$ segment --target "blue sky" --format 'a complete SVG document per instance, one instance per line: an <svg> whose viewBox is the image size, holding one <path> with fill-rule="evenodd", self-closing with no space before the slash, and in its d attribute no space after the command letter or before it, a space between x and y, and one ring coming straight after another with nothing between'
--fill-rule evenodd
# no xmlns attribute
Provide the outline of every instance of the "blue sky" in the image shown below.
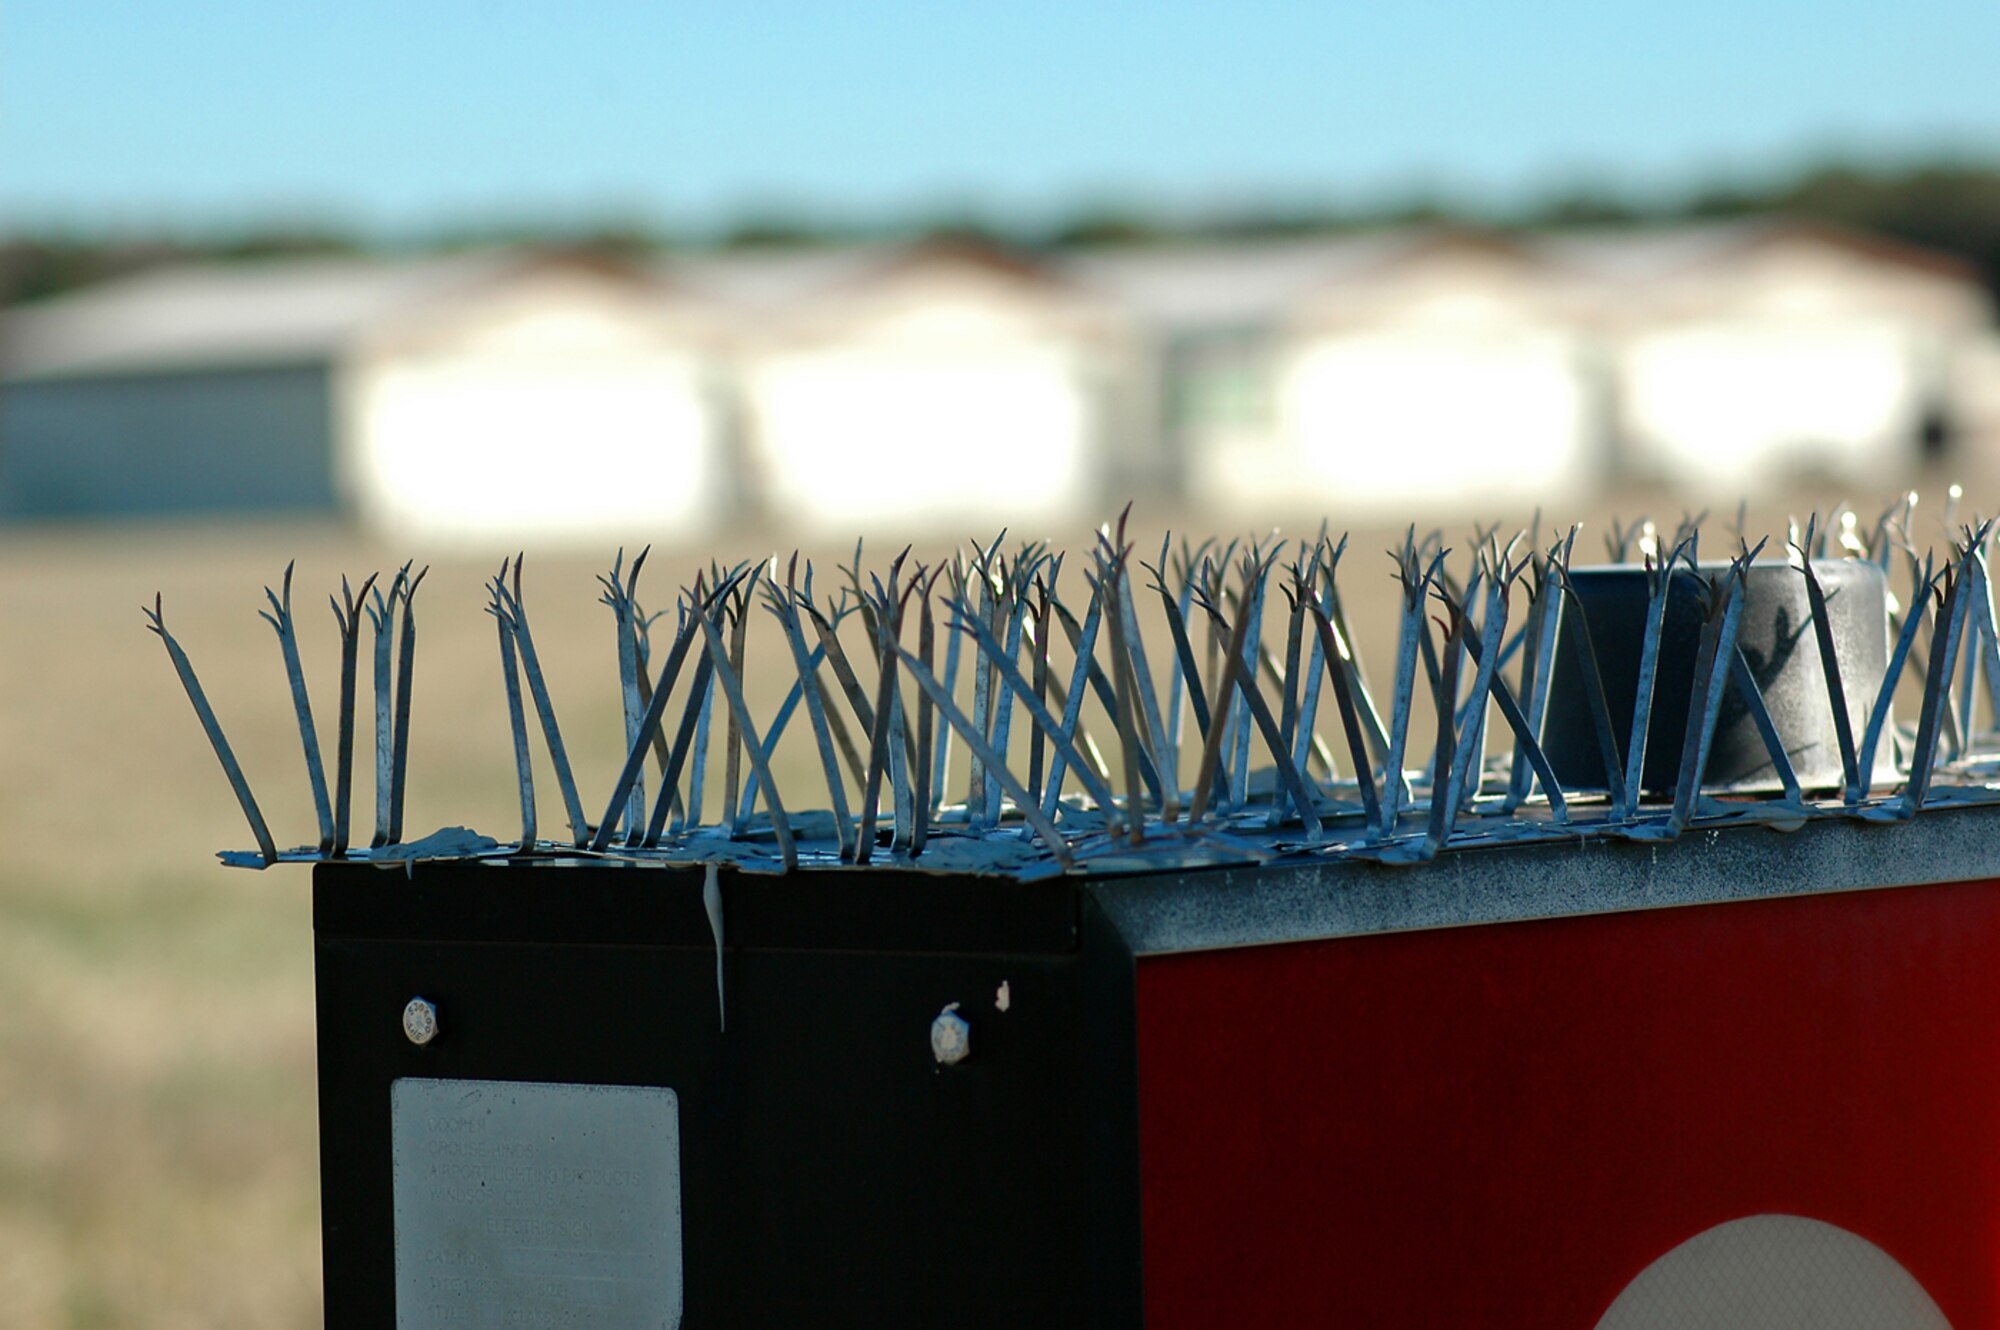
<svg viewBox="0 0 2000 1330"><path fill-rule="evenodd" d="M1271 198L1370 202L1422 189L1503 204L1576 180L1668 192L1720 171L1754 175L1841 151L1885 161L1938 149L2000 157L2000 0L1742 0L1633 5L1586 0L1153 3L653 3L526 0L173 0L0 0L0 222L57 221L98 227L223 226L314 215L386 233L498 218L585 219L622 213L699 227L754 209L798 208L850 219L963 208L1030 220L1103 199L1200 209Z"/></svg>

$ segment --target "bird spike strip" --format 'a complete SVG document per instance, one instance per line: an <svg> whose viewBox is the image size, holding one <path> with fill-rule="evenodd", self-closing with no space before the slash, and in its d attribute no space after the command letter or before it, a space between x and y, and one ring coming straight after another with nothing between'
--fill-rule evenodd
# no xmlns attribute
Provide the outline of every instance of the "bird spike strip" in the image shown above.
<svg viewBox="0 0 2000 1330"><path fill-rule="evenodd" d="M521 834L505 843L456 827L410 842L401 835L421 570L342 586L332 605L341 640L335 781L329 791L295 631L289 565L263 616L277 632L318 823L318 844L279 851L190 661L155 605L147 610L260 847L220 856L229 864L538 857L732 865L754 871L880 866L1019 877L1338 857L1416 864L1451 849L1549 839L1671 839L1689 830L1748 824L1790 829L1812 819L1904 820L1939 804L2000 803L2000 647L1988 561L1994 522L1957 526L1945 552L1915 552L1913 493L1866 525L1851 508L1791 525L1781 556L1804 580L1842 767L1838 790L1804 791L1737 639L1749 566L1771 546L1749 544L1739 513L1728 563L1698 564L1702 519L1611 526L1609 557L1644 569L1647 600L1632 715L1614 716L1572 571L1575 528L1542 546L1539 527L1507 539L1484 527L1461 549L1412 528L1389 554L1398 588L1393 678L1385 695L1370 687L1339 590L1347 539L1163 542L1152 562L1136 557L1124 515L1103 529L1067 588L1064 557L1032 542L1006 553L1004 535L925 565L903 549L882 569L863 568L860 546L831 593L800 558L704 569L675 598L671 634L637 599L646 551L599 578L616 628L626 756L594 792L574 773L531 632L518 555L488 581L520 796ZM1867 722L1856 733L1815 560L1854 559L1908 572L1908 599L1890 596L1888 673L1856 701ZM1690 578L1702 612L1684 744L1670 791L1641 797L1648 734L1654 698L1669 586ZM1726 694L1754 721L1782 790L1776 797L1720 799L1703 778ZM349 843L362 613L373 626L376 818L369 844ZM1564 789L1543 746L1546 720L1566 707L1587 714L1605 775L1602 789ZM751 710L742 680L754 650L789 666L789 694L768 716ZM803 712L817 774L781 792L773 768L776 746ZM569 834L540 838L532 754L539 728ZM1559 622L1582 662L1563 697L1554 684ZM1895 724L1889 704L1908 674L1920 696L1914 723ZM720 731L721 801L704 799L708 743ZM1433 750L1412 752L1412 719L1434 716ZM1088 701L1114 759L1085 726ZM1981 679L1986 729L1974 729Z"/></svg>

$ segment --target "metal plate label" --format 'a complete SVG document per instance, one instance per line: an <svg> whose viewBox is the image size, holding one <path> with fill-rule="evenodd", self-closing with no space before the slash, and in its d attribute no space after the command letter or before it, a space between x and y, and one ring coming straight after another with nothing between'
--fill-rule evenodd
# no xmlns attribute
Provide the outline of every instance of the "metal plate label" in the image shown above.
<svg viewBox="0 0 2000 1330"><path fill-rule="evenodd" d="M519 1327L576 1330L672 1330L680 1324L683 1301L680 1162L677 1094L666 1088L400 1078L391 1087L397 1330L461 1330L465 1327Z"/></svg>

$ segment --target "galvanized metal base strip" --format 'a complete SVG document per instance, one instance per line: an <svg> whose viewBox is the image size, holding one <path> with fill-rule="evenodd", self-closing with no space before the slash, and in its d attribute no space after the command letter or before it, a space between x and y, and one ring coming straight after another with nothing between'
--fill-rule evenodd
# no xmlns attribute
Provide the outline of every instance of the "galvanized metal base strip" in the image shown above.
<svg viewBox="0 0 2000 1330"><path fill-rule="evenodd" d="M1251 946L1399 931L1956 881L2000 879L2000 807L1929 808L1915 821L1879 824L1817 819L1788 834L1756 827L1690 832L1668 845L1593 839L1464 851L1439 857L1419 871L1357 860L1276 864L1097 880L1088 885L1137 955Z"/></svg>

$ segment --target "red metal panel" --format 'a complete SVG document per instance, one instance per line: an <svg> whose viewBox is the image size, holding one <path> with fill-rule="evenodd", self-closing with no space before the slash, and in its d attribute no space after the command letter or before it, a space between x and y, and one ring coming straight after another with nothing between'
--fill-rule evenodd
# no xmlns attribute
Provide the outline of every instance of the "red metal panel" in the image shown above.
<svg viewBox="0 0 2000 1330"><path fill-rule="evenodd" d="M1137 968L1148 1326L1288 1325L1589 1327L1642 1268L1698 1231L1743 1215L1781 1211L1826 1221L1865 1237L1902 1263L1957 1327L2000 1325L2000 883L1958 883L1144 958Z"/></svg>

